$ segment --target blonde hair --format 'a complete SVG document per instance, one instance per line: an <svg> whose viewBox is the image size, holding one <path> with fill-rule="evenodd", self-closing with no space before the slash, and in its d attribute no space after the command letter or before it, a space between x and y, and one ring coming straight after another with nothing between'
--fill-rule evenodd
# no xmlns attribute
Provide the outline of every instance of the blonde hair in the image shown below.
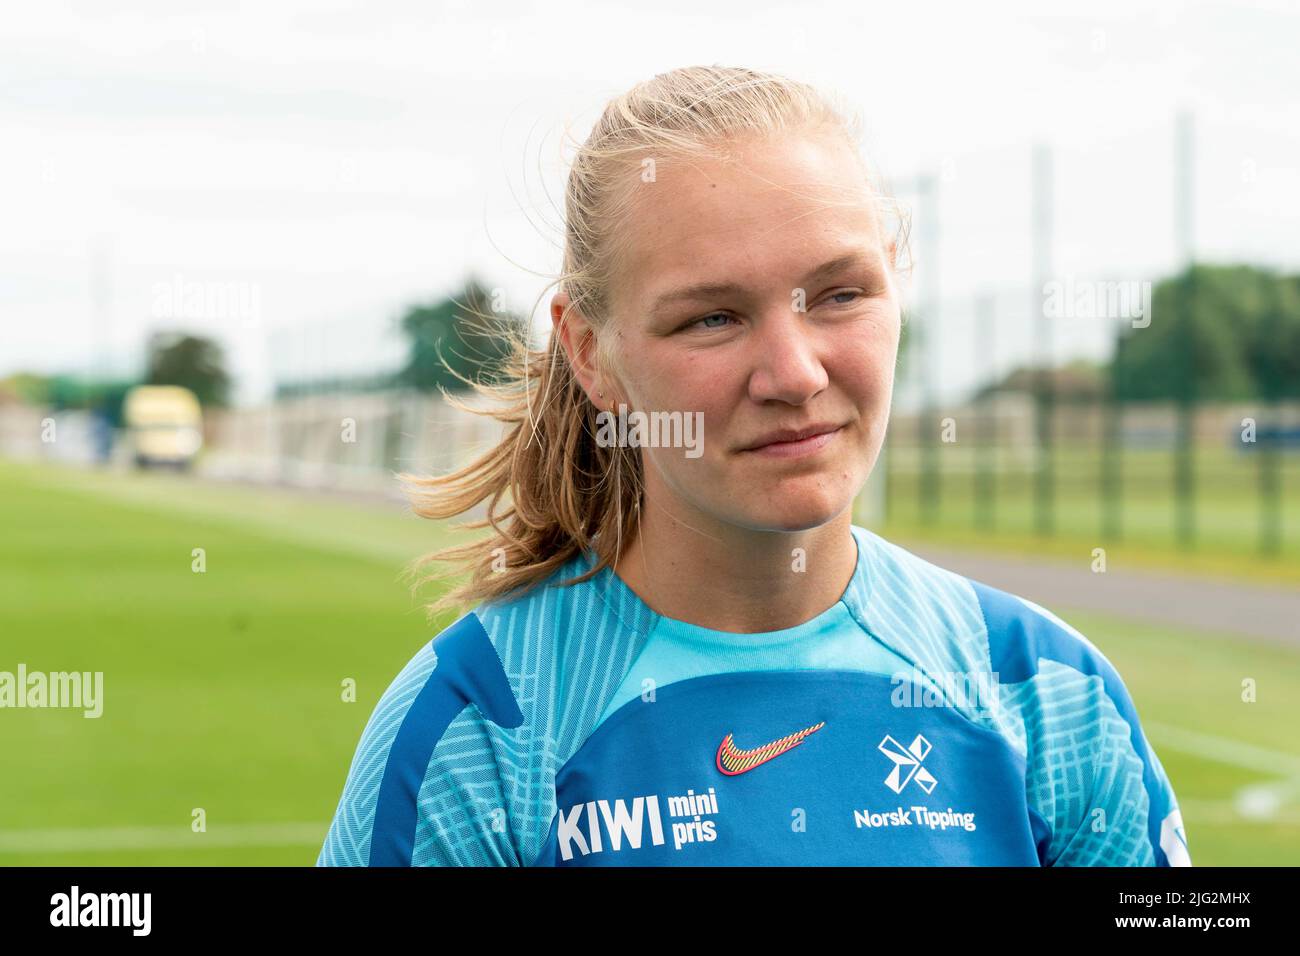
<svg viewBox="0 0 1300 956"><path fill-rule="evenodd" d="M580 551L595 551L593 567L584 575L560 583L563 587L584 581L617 562L625 540L637 527L643 491L640 453L636 447L596 443L596 409L575 376L559 336L552 333L548 346L534 350L525 331L513 336L501 384L466 383L499 406L477 411L445 396L455 407L492 417L510 427L502 442L466 467L443 476L400 475L416 515L437 520L462 514L490 498L485 518L456 526L463 528L493 527L495 534L469 544L436 551L412 562L415 587L448 575L421 572L439 561L469 566L471 579L426 607L431 618L443 610L499 598L538 585ZM657 75L609 101L571 164L565 195L565 235L562 272L546 289L557 286L571 298L561 321L577 310L595 332L598 369L617 371L621 368L609 334L611 289L628 240L623 226L647 157L659 168L671 159L723 155L727 142L796 129L825 128L844 136L857 150L862 136L859 118L813 87L779 75L741 68L697 65ZM898 213L863 161L864 174L876 198ZM906 243L907 219L899 214L894 248ZM496 513L508 491L510 506Z"/></svg>

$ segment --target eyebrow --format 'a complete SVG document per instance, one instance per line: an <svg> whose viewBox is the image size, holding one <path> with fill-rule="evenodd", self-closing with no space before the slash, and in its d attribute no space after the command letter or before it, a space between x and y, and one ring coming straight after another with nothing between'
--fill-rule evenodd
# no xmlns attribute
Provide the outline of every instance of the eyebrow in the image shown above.
<svg viewBox="0 0 1300 956"><path fill-rule="evenodd" d="M651 312L658 312L666 306L683 301L690 301L739 292L743 291L743 287L736 282L706 282L687 286L666 292L656 298L651 308ZM816 267L805 276L805 284L854 265L871 265L871 258L859 249L840 255Z"/></svg>

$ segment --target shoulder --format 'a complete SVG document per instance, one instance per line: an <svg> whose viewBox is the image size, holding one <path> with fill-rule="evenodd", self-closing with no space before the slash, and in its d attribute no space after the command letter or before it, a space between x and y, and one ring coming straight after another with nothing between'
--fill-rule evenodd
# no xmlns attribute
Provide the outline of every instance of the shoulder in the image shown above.
<svg viewBox="0 0 1300 956"><path fill-rule="evenodd" d="M524 720L498 658L477 616L472 612L459 618L416 652L383 692L360 737L335 815L317 863L321 865L389 866L498 864L512 861L513 849L504 829L495 825L506 804L492 758L489 728L518 728Z"/></svg>
<svg viewBox="0 0 1300 956"><path fill-rule="evenodd" d="M378 726L393 729L398 719L430 738L451 717L472 705L476 715L499 728L515 731L516 739L549 731L558 710L572 711L571 678L588 684L602 667L621 673L625 663L616 658L624 625L602 597L599 576L575 583L591 566L581 554L562 563L536 585L481 604L452 623L418 651L389 688L375 713Z"/></svg>
<svg viewBox="0 0 1300 956"><path fill-rule="evenodd" d="M616 687L642 644L649 625L645 609L607 569L580 581L594 565L591 555L579 553L566 561L539 583L525 591L479 605L475 612L510 684L517 690L527 723L544 727L563 715L565 732L555 729L561 749L582 742L568 739L568 731L582 731L599 695Z"/></svg>
<svg viewBox="0 0 1300 956"><path fill-rule="evenodd" d="M998 731L1026 760L1067 758L1062 749L1070 739L1080 743L1072 759L1084 760L1103 739L1130 741L1124 749L1137 760L1145 751L1133 702L1115 667L1091 640L1052 612L1029 599L946 569L868 531L859 539L872 548L872 579L860 610L873 636L890 645L929 680L980 688L982 700L967 697L953 703L967 718ZM1044 753L1049 741L1054 753Z"/></svg>
<svg viewBox="0 0 1300 956"><path fill-rule="evenodd" d="M852 609L861 612L881 629L911 630L923 641L943 635L950 639L964 639L979 632L984 626L977 598L968 579L864 528L852 526L862 553L862 568Z"/></svg>
<svg viewBox="0 0 1300 956"><path fill-rule="evenodd" d="M1092 640L1052 611L1028 598L936 567L892 545L899 564L909 568L917 581L942 581L967 594L979 621L975 636L979 652L962 659L988 669L990 685L997 689L987 709L975 717L989 720L1025 758L1026 794L1034 813L1043 821L1048 835L1041 850L1044 861L1062 865L1188 865L1186 842L1173 789L1163 766L1147 738L1132 695L1114 664Z"/></svg>
<svg viewBox="0 0 1300 956"><path fill-rule="evenodd" d="M1037 675L1043 661L1053 661L1081 674L1099 676L1108 690L1119 696L1119 676L1112 664L1092 641L1051 611L1029 599L939 566L876 533L854 526L860 545L869 548L868 580L858 603L879 630L911 630L919 643L957 644L947 655L967 660L982 658L1004 683L1018 683Z"/></svg>
<svg viewBox="0 0 1300 956"><path fill-rule="evenodd" d="M553 810L553 774L588 735L627 665L616 652L618 629L588 582L564 586L585 571L581 557L566 562L534 587L485 603L458 618L415 652L381 696L361 736L336 815L318 862L327 865L496 865L528 863L539 849Z"/></svg>
<svg viewBox="0 0 1300 956"><path fill-rule="evenodd" d="M941 567L867 529L852 526L861 553L860 569L844 598L852 614L864 630L918 670L934 676L961 673L980 676L990 670L985 624L977 595L970 581L954 571Z"/></svg>

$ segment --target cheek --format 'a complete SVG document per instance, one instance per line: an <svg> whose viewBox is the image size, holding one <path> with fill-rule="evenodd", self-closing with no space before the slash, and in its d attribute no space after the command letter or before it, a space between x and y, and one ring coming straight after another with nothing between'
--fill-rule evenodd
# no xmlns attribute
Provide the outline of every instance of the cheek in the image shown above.
<svg viewBox="0 0 1300 956"><path fill-rule="evenodd" d="M826 366L829 377L859 405L874 405L885 401L892 389L897 358L897 338L884 331L864 327L863 334L844 337L838 341Z"/></svg>
<svg viewBox="0 0 1300 956"><path fill-rule="evenodd" d="M670 484L681 492L705 480L715 466L720 449L725 447L728 423L734 412L739 379L735 369L722 360L722 350L706 350L692 354L678 351L670 354L647 349L639 354L629 371L635 376L635 406L646 411L676 411L690 417L689 434L685 438L700 454L687 456L682 448L647 447L642 452Z"/></svg>
<svg viewBox="0 0 1300 956"><path fill-rule="evenodd" d="M739 380L737 369L722 358L723 350L714 349L693 353L660 354L644 353L640 361L639 381L641 385L640 394L646 408L703 412L710 423L727 405L727 397L734 394L733 379Z"/></svg>

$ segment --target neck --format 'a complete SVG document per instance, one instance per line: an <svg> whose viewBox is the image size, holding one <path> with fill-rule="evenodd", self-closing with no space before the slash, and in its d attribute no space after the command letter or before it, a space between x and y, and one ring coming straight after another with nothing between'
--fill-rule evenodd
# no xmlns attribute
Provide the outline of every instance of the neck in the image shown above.
<svg viewBox="0 0 1300 956"><path fill-rule="evenodd" d="M640 526L625 545L614 572L657 614L709 629L735 633L755 633L785 629L803 624L829 609L845 591L856 569L857 547L851 533L851 508L819 528L795 532L759 531L714 523L705 530L693 528L643 501Z"/></svg>

